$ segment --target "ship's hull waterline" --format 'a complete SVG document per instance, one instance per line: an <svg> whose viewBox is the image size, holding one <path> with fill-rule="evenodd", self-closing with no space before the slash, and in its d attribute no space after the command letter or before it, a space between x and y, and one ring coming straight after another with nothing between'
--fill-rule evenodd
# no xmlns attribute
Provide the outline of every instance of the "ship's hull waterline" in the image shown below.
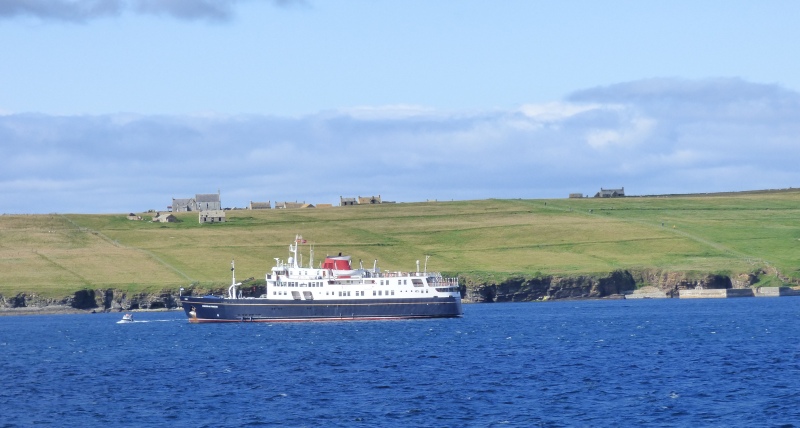
<svg viewBox="0 0 800 428"><path fill-rule="evenodd" d="M182 306L190 322L196 323L219 322L260 322L370 320L459 317L463 314L460 298L395 299L390 301L383 299L324 301L271 301L267 299L234 299L230 301L224 298L204 297L189 297L185 296L181 298Z"/></svg>

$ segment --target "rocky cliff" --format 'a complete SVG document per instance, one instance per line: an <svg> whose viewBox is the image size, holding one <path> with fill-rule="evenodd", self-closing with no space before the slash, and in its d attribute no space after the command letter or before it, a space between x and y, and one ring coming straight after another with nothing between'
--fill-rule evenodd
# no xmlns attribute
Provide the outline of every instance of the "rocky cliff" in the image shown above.
<svg viewBox="0 0 800 428"><path fill-rule="evenodd" d="M477 303L490 302L511 302L574 298L601 298L619 295L626 291L636 289L636 283L634 278L628 271L615 271L606 276L576 276L572 277L546 276L533 278L521 277L513 277L498 283L486 283L476 284L469 281L465 284L464 301Z"/></svg>
<svg viewBox="0 0 800 428"><path fill-rule="evenodd" d="M464 301L473 303L494 302L537 301L543 300L577 298L610 298L617 297L641 287L648 287L665 292L668 296L677 296L678 290L700 288L709 289L750 288L758 279L757 274L744 274L731 277L717 274L691 275L686 273L655 270L629 271L613 271L607 275L562 277L558 276L526 277L513 277L497 283L474 283L468 280L462 282Z"/></svg>
<svg viewBox="0 0 800 428"><path fill-rule="evenodd" d="M77 291L72 295L59 298L44 297L33 293L20 293L11 297L0 296L0 309L60 307L81 310L110 311L116 310L121 311L143 309L155 309L174 308L178 306L178 294L174 291L166 290L154 293L129 293L124 291L112 289L101 289L95 290L85 289Z"/></svg>

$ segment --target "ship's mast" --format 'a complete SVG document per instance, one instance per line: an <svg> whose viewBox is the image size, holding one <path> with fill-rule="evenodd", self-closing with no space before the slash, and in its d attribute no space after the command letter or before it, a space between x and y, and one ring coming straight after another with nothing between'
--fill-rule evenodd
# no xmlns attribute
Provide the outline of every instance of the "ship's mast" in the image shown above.
<svg viewBox="0 0 800 428"><path fill-rule="evenodd" d="M232 282L228 290L228 298L233 299L237 298L237 289L236 287L242 283L236 283L235 278L235 264L233 259L232 258L231 266L232 278Z"/></svg>
<svg viewBox="0 0 800 428"><path fill-rule="evenodd" d="M295 268L297 268L297 243L295 242L294 244L290 244L289 248L290 252L294 255L290 258L289 263L290 267Z"/></svg>

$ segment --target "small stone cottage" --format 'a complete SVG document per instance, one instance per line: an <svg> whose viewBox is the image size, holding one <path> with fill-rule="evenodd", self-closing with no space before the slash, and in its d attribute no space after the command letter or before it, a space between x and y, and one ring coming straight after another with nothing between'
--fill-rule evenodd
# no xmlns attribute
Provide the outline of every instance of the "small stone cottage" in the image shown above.
<svg viewBox="0 0 800 428"><path fill-rule="evenodd" d="M203 224L206 223L221 223L226 221L225 211L221 210L207 210L199 212L199 223Z"/></svg>

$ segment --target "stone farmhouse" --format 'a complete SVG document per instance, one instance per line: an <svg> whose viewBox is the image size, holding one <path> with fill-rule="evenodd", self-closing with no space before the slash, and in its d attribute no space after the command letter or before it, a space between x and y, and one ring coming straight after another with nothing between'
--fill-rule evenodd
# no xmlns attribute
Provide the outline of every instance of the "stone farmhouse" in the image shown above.
<svg viewBox="0 0 800 428"><path fill-rule="evenodd" d="M340 197L340 206L349 206L358 204L358 202L356 198L345 198L341 196Z"/></svg>
<svg viewBox="0 0 800 428"><path fill-rule="evenodd" d="M195 198L196 202L196 206L198 211L221 210L220 193L216 194L197 194Z"/></svg>
<svg viewBox="0 0 800 428"><path fill-rule="evenodd" d="M195 200L192 198L172 198L172 204L170 207L171 212L185 212L194 211L196 207Z"/></svg>
<svg viewBox="0 0 800 428"><path fill-rule="evenodd" d="M271 203L271 201L263 202L256 202L250 201L250 203L248 209L253 210L270 209L272 208Z"/></svg>
<svg viewBox="0 0 800 428"><path fill-rule="evenodd" d="M196 194L194 198L172 198L171 212L185 212L209 210L221 210L220 193L215 194Z"/></svg>
<svg viewBox="0 0 800 428"><path fill-rule="evenodd" d="M340 196L340 206L364 205L375 204L382 204L381 195L376 196L369 196L365 197L359 196L356 198L347 198Z"/></svg>
<svg viewBox="0 0 800 428"><path fill-rule="evenodd" d="M605 189L601 188L600 192L597 192L594 197L599 198L603 198L624 197L625 195L623 187L619 189Z"/></svg>
<svg viewBox="0 0 800 428"><path fill-rule="evenodd" d="M358 197L358 203L361 204L378 204L382 203L381 201L381 197L379 194L378 196Z"/></svg>
<svg viewBox="0 0 800 428"><path fill-rule="evenodd" d="M221 223L226 221L226 216L224 211L219 209L215 210L204 210L199 213L199 223L203 224L206 223Z"/></svg>
<svg viewBox="0 0 800 428"><path fill-rule="evenodd" d="M309 208L314 208L314 205L303 202L275 202L275 209L288 209Z"/></svg>
<svg viewBox="0 0 800 428"><path fill-rule="evenodd" d="M159 212L153 217L152 222L156 222L167 223L177 222L178 220L174 215L167 213L161 213Z"/></svg>

